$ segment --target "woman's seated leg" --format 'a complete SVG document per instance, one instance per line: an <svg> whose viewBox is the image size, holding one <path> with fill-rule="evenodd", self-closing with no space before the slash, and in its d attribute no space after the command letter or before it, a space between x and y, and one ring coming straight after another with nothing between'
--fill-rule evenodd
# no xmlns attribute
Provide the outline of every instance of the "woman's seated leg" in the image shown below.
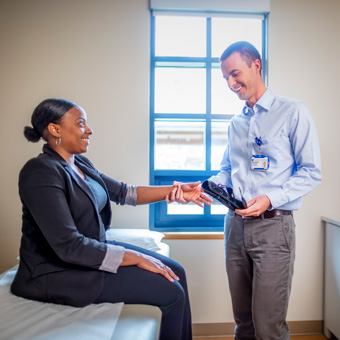
<svg viewBox="0 0 340 340"><path fill-rule="evenodd" d="M191 314L185 272L182 266L174 260L154 252L132 245L120 242L110 242L110 243L123 246L128 249L136 250L159 259L166 265L171 268L180 279L179 281L171 282L161 275L133 266L119 267L116 274L109 273L105 273L105 281L104 286L100 295L95 303L110 302L123 302L127 304L144 304L158 306L162 311L162 321L160 335L160 340L192 340L191 325Z"/></svg>

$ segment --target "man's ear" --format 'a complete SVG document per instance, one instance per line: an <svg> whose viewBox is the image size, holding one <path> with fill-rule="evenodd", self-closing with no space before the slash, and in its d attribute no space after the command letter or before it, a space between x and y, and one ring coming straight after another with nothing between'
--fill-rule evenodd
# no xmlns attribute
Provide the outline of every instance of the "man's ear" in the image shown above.
<svg viewBox="0 0 340 340"><path fill-rule="evenodd" d="M254 66L259 73L261 73L261 61L259 59L255 59L253 62Z"/></svg>
<svg viewBox="0 0 340 340"><path fill-rule="evenodd" d="M51 135L57 138L58 137L60 137L60 129L58 125L59 124L49 123L47 127L48 130Z"/></svg>

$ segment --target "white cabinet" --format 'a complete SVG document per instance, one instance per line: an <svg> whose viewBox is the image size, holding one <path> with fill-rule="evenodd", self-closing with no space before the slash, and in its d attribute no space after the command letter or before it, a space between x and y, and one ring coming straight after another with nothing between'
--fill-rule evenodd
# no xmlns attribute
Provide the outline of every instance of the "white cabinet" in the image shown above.
<svg viewBox="0 0 340 340"><path fill-rule="evenodd" d="M324 333L329 339L332 334L340 340L340 221L333 220L325 217L322 219L324 223L325 246L324 259L324 271L325 275L324 282Z"/></svg>

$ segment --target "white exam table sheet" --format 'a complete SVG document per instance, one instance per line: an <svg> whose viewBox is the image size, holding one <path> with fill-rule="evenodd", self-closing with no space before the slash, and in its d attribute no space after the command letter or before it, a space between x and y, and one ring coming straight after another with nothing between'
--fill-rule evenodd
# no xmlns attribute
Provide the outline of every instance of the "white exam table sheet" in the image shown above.
<svg viewBox="0 0 340 340"><path fill-rule="evenodd" d="M34 301L15 296L10 291L10 285L14 278L17 269L13 269L6 272L0 276L0 340L91 340L96 339L107 340L111 339L113 333L117 323L121 310L124 304L120 303L113 304L109 303L105 303L97 305L93 304L81 308Z"/></svg>

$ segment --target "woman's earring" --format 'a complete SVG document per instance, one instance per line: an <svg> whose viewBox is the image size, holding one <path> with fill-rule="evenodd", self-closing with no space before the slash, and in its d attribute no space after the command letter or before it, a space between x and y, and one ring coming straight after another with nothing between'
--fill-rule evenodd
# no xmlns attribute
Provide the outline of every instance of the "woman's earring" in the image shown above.
<svg viewBox="0 0 340 340"><path fill-rule="evenodd" d="M60 145L61 143L61 137L56 137L56 145Z"/></svg>

